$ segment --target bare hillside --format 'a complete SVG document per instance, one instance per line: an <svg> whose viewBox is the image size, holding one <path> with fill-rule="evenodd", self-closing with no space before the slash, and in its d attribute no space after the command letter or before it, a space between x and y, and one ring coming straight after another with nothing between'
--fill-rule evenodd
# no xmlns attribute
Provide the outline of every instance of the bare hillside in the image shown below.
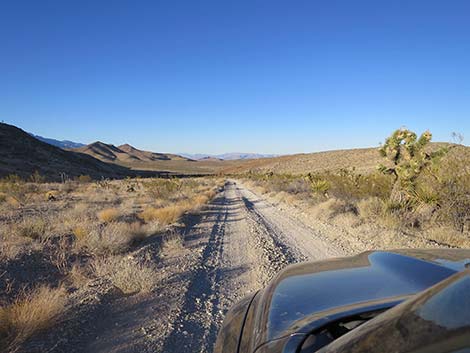
<svg viewBox="0 0 470 353"><path fill-rule="evenodd" d="M120 163L139 162L165 161L174 160L179 160L190 161L190 159L172 154L157 153L153 152L140 150L128 144L125 144L117 147L111 144L108 144L98 141L91 144L78 148L72 150L74 151L84 153L106 162Z"/></svg>
<svg viewBox="0 0 470 353"><path fill-rule="evenodd" d="M367 172L373 170L381 158L376 148L364 148L362 149L339 150L304 154L300 154L269 158L259 159L247 161L243 164L226 168L224 172L229 173L260 172L272 172L282 174L300 174L328 170L338 170L342 168L349 168L353 167L359 172Z"/></svg>
<svg viewBox="0 0 470 353"><path fill-rule="evenodd" d="M109 177L121 177L133 174L128 168L111 164L105 163L88 155L71 151L67 151L38 140L22 130L11 125L0 123L0 176L5 176L11 174L16 174L20 176L27 177L37 171L42 175L46 176L52 179L60 179L60 174L65 172L68 176L89 175L97 179L102 176Z"/></svg>
<svg viewBox="0 0 470 353"><path fill-rule="evenodd" d="M378 148L361 148L359 149L353 149L337 150L303 154L289 155L271 158L256 159L245 161L241 163L230 165L223 169L223 173L232 174L251 172L258 173L265 173L272 172L278 174L305 174L311 172L334 171L347 168L353 168L359 173L367 173L375 170L378 164L384 162L384 158L379 155ZM453 144L436 142L430 144L429 149L433 150L437 148L449 146ZM458 146L459 151L468 149L468 147L462 146ZM457 152L451 151L451 156Z"/></svg>
<svg viewBox="0 0 470 353"><path fill-rule="evenodd" d="M72 149L74 151L89 155L102 161L126 167L132 170L151 171L161 171L179 174L193 175L214 174L219 172L226 168L232 168L242 165L248 161L242 160L234 160L226 161L214 158L198 160L193 160L189 158L174 154L145 151L136 148L128 144L121 145L117 147L111 144L107 144L102 142L96 142L80 148Z"/></svg>

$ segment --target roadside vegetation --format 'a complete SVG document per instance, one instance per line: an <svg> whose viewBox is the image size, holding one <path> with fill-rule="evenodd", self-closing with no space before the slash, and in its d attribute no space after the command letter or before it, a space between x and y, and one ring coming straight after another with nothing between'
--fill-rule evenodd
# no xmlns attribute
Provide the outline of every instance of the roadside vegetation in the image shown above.
<svg viewBox="0 0 470 353"><path fill-rule="evenodd" d="M145 294L153 291L161 276L157 267L159 254L144 251L146 243L158 244L157 248L161 250L182 242L181 238L170 236L183 220L184 214L197 213L214 197L222 181L212 178L99 180L94 182L88 175L60 183L48 183L38 172L26 180L13 175L0 179L0 350L4 352L21 350L22 345L37 334L65 319L79 292L94 286L108 287L124 295Z"/></svg>
<svg viewBox="0 0 470 353"><path fill-rule="evenodd" d="M358 235L367 241L375 237L374 246L385 244L392 246L400 246L399 236L417 237L429 240L437 245L455 247L470 247L470 149L461 145L453 145L431 144L432 133L426 132L418 137L414 132L404 129L399 129L392 134L376 152L382 157L382 163L378 164L376 170L368 173L361 173L352 168L297 175L269 173L248 173L244 175L245 182L265 194L281 202L300 207L312 217L350 229L356 229Z"/></svg>

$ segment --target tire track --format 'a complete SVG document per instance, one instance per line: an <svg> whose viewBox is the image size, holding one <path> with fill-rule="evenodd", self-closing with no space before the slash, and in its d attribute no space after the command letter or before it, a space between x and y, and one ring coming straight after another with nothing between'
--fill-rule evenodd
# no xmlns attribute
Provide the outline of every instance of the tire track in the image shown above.
<svg viewBox="0 0 470 353"><path fill-rule="evenodd" d="M163 352L181 352L182 348L190 349L191 352L206 352L212 350L212 345L215 340L218 328L217 323L221 321L221 314L218 310L218 303L220 299L219 290L219 286L221 274L221 268L220 263L223 250L223 241L228 213L225 197L219 197L213 203L218 205L217 209L223 209L223 212L218 212L207 243L203 251L199 262L193 274L186 291L183 304L182 309L174 324L175 328L165 341L163 345Z"/></svg>

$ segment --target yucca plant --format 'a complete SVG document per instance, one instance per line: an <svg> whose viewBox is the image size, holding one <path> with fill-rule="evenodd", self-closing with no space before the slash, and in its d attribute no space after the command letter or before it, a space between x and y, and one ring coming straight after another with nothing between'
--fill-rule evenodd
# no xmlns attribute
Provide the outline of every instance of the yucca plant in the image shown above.
<svg viewBox="0 0 470 353"><path fill-rule="evenodd" d="M331 185L328 181L310 173L308 174L307 175L305 179L309 181L312 192L315 193L320 194L328 198L329 197L328 192L330 189Z"/></svg>
<svg viewBox="0 0 470 353"><path fill-rule="evenodd" d="M418 139L416 133L404 128L395 131L385 142L379 149L379 153L389 161L387 165L381 163L378 167L378 170L385 174L391 174L394 178L394 185L389 199L395 204L410 205L417 191L417 180L424 170L433 164L437 163L446 153L448 149L442 148L432 152L428 152L425 147L429 144L432 138L432 134L428 131L424 132Z"/></svg>

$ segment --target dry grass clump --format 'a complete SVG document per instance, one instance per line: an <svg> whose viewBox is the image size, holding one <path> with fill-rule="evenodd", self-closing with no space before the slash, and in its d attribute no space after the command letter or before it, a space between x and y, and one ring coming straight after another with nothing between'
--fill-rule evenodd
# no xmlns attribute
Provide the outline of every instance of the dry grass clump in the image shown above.
<svg viewBox="0 0 470 353"><path fill-rule="evenodd" d="M25 217L19 222L14 225L12 231L14 236L24 237L29 238L34 240L43 239L49 236L52 230L52 226L48 219L41 217L35 216L33 217Z"/></svg>
<svg viewBox="0 0 470 353"><path fill-rule="evenodd" d="M442 226L440 227L432 228L426 231L426 237L437 242L437 243L452 246L463 248L470 248L470 239L468 235L464 234L457 230L452 227L446 226Z"/></svg>
<svg viewBox="0 0 470 353"><path fill-rule="evenodd" d="M154 207L146 207L138 216L146 222L158 222L162 226L166 226L177 222L186 212L195 212L200 210L202 206L206 204L215 196L215 191L209 190L185 200L163 207L158 208Z"/></svg>
<svg viewBox="0 0 470 353"><path fill-rule="evenodd" d="M100 211L97 214L98 219L102 222L107 223L111 222L116 221L122 216L122 214L120 210L115 208L108 208Z"/></svg>
<svg viewBox="0 0 470 353"><path fill-rule="evenodd" d="M35 334L57 323L66 308L66 303L65 292L63 288L53 288L42 286L29 293L24 294L18 298L11 304L0 308L0 348L3 350L14 350L22 343Z"/></svg>
<svg viewBox="0 0 470 353"><path fill-rule="evenodd" d="M334 198L330 198L323 202L314 206L313 213L316 217L324 219L330 219L335 217L341 214L351 213L352 214L357 214L357 209L354 205L343 200L336 199Z"/></svg>
<svg viewBox="0 0 470 353"><path fill-rule="evenodd" d="M178 193L182 190L183 184L180 179L167 179L156 178L149 180L142 183L143 186L150 195L156 199L168 199Z"/></svg>
<svg viewBox="0 0 470 353"><path fill-rule="evenodd" d="M88 277L86 272L83 267L79 266L81 265L74 264L68 273L68 279L74 287L79 288L81 288L85 286L89 281L89 277Z"/></svg>
<svg viewBox="0 0 470 353"><path fill-rule="evenodd" d="M140 223L112 222L110 223L97 225L88 229L84 228L77 228L74 230L74 234L77 240L77 244L95 254L118 254L126 251L134 244L142 240L148 235Z"/></svg>
<svg viewBox="0 0 470 353"><path fill-rule="evenodd" d="M0 224L0 261L10 260L16 258L17 256L25 251L25 249L41 249L42 245L28 238L11 236L11 232L10 231L11 227Z"/></svg>
<svg viewBox="0 0 470 353"><path fill-rule="evenodd" d="M182 204L176 204L178 205L173 205L165 207L159 208L149 207L144 209L138 216L146 222L157 221L160 225L165 226L176 222L188 209Z"/></svg>
<svg viewBox="0 0 470 353"><path fill-rule="evenodd" d="M158 282L157 270L153 266L146 264L141 264L136 262L131 258L119 256L114 257L96 259L93 264L93 268L97 276L109 278L112 284L119 289L125 294L147 293L151 292Z"/></svg>
<svg viewBox="0 0 470 353"><path fill-rule="evenodd" d="M72 229L72 233L74 236L77 242L81 243L82 242L86 239L90 232L86 227L82 226L77 226Z"/></svg>
<svg viewBox="0 0 470 353"><path fill-rule="evenodd" d="M92 178L88 175L81 175L77 177L77 181L82 184L84 184L92 182Z"/></svg>
<svg viewBox="0 0 470 353"><path fill-rule="evenodd" d="M178 234L176 233L172 233L165 237L163 242L162 247L163 252L168 253L170 253L181 250L183 247L183 241L182 237Z"/></svg>
<svg viewBox="0 0 470 353"><path fill-rule="evenodd" d="M360 217L365 220L375 220L382 216L383 216L385 207L384 201L376 197L372 197L364 199L357 201L357 207Z"/></svg>

